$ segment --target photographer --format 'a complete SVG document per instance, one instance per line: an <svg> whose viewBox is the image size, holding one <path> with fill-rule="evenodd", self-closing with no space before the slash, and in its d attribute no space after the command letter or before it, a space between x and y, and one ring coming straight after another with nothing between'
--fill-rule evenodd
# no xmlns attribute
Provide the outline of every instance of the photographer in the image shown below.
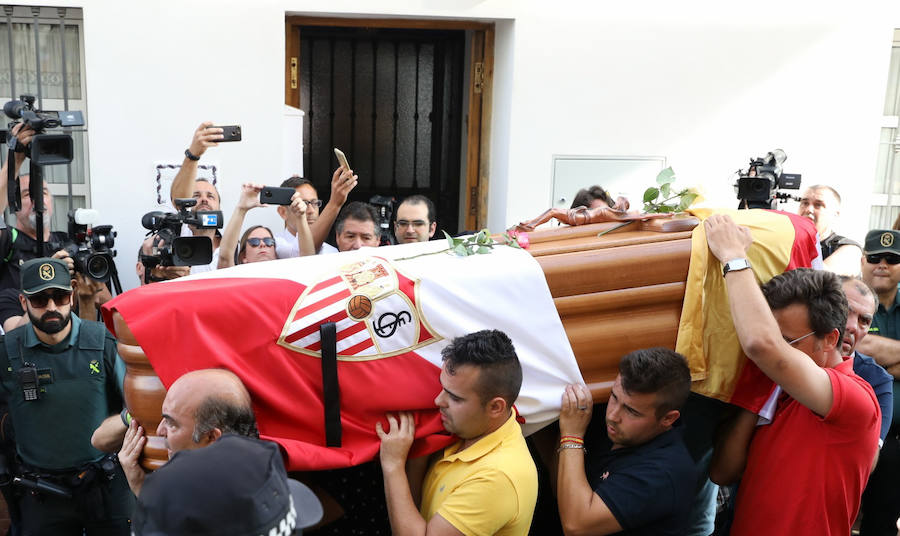
<svg viewBox="0 0 900 536"><path fill-rule="evenodd" d="M198 202L192 211L220 211L220 197L216 186L205 179L198 179L198 162L207 149L218 145L217 140L221 139L222 128L213 128L213 123L208 121L201 124L194 133L190 147L184 151L185 156L181 167L175 177L170 190L170 197L174 207L176 198L195 198ZM218 264L219 249L221 237L215 229L200 229L190 226L190 231L195 237L206 236L212 240L214 250L212 261L207 265L191 266L191 274L215 270Z"/></svg>
<svg viewBox="0 0 900 536"><path fill-rule="evenodd" d="M259 202L259 193L264 186L259 184L245 183L242 187L240 196L233 215L225 229L219 249L225 254L219 255L218 268L234 266L235 262L240 264L264 260L276 259L275 242L271 232L266 227L258 226L248 229L241 238L239 251L236 258L234 251L237 244L237 237L247 212L253 208L269 206ZM278 208L280 215L283 211L286 224L297 230L296 238L298 250L301 256L316 254L313 239L306 216L307 204L300 193L294 193L291 205Z"/></svg>
<svg viewBox="0 0 900 536"><path fill-rule="evenodd" d="M151 257L153 254L153 246L160 247L165 245L164 241L160 239L157 234L152 234L142 241L137 258L136 271L140 285L142 286L149 283L168 280L190 275L190 267L186 266L155 266L150 270L149 277L146 277L147 269L143 261L143 257Z"/></svg>

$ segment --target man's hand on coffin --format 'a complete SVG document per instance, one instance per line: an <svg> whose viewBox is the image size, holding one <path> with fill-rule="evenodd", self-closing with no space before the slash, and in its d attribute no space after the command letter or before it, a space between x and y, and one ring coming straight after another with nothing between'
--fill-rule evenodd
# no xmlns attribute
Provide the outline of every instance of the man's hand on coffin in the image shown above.
<svg viewBox="0 0 900 536"><path fill-rule="evenodd" d="M146 440L143 428L138 423L136 419L132 419L126 432L122 446L118 454L118 458L129 485L135 496L139 496L142 485L146 474L139 462Z"/></svg>
<svg viewBox="0 0 900 536"><path fill-rule="evenodd" d="M572 436L583 437L592 417L593 403L591 392L585 385L569 384L562 395L560 416L559 423L561 436Z"/></svg>
<svg viewBox="0 0 900 536"><path fill-rule="evenodd" d="M737 224L727 215L715 214L704 220L704 225L708 244L711 252L720 262L724 263L734 259L746 257L747 252L753 241L749 228Z"/></svg>
<svg viewBox="0 0 900 536"><path fill-rule="evenodd" d="M383 471L404 467L415 436L415 426L413 414L409 412L402 412L396 415L387 413L388 431L384 430L380 421L376 423L376 432L381 441L380 456Z"/></svg>

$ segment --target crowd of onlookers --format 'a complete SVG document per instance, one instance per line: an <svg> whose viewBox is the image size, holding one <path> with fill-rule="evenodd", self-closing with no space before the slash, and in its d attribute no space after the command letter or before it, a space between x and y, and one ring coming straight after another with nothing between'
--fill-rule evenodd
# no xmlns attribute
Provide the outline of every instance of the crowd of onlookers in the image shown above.
<svg viewBox="0 0 900 536"><path fill-rule="evenodd" d="M699 397L691 394L691 372L684 357L668 348L648 348L623 355L601 419L588 386L571 384L562 391L559 423L525 440L513 407L522 383L522 369L511 340L500 330L484 330L453 339L442 351L441 388L434 401L444 428L458 441L430 457L409 459L417 422L412 413L400 412L371 425L381 442L379 459L357 473L338 473L378 505L339 504L319 487L288 478L277 446L259 439L251 396L239 377L226 370L199 370L182 375L167 390L156 435L162 439L170 461L149 475L140 461L149 436L123 405L124 368L113 338L100 323L87 321L110 296L108 287L75 272L72 259L65 251L36 252L36 216L28 191L29 175L19 175L21 202L14 229L0 228L0 321L5 332L0 348L0 396L4 403L0 443L0 484L13 520L12 534L290 534L319 523L317 534L520 534L546 532L573 534L847 534L858 521L862 535L895 534L900 508L900 423L894 424L895 385L900 375L900 229L870 230L862 244L835 233L841 198L833 188L817 185L804 190L798 212L815 224L824 265L792 270L759 285L749 258L750 230L717 213L701 223L710 252L720 261L737 338L747 358L777 386L768 420L750 411L718 403L707 427L715 429L715 439L692 448L690 418ZM136 267L142 285L240 264L379 246L384 231L375 206L347 199L359 178L343 166L333 172L327 204L309 180L291 176L279 185L294 191L277 209L284 228L243 227L247 211L261 207L262 184L243 183L234 210L222 229L185 226L183 236L208 237L213 249L209 262L184 267L143 262L166 246L164 237L151 232L140 246ZM221 136L221 129L204 122L195 132L171 188L171 200L193 198L195 213L221 210L218 186L197 176L199 161ZM438 226L433 202L413 195L398 204L392 232L397 243L429 241ZM626 211L629 204L596 186L578 192L576 205ZM55 243L49 228L52 201L44 188L44 242ZM18 124L11 133L26 145L35 132ZM25 153L17 153L11 164L18 174ZM6 203L6 182L0 180L0 205ZM344 511L353 523L331 523Z"/></svg>

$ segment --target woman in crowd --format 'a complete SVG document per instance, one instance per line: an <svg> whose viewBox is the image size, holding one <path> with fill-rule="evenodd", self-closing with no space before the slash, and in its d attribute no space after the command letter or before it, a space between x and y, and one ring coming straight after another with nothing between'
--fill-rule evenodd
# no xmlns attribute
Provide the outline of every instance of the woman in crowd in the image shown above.
<svg viewBox="0 0 900 536"><path fill-rule="evenodd" d="M244 183L241 188L241 193L234 211L224 231L221 242L218 268L225 268L239 264L276 259L274 236L267 227L259 225L248 228L239 241L240 247L235 255L235 250L238 245L238 236L247 212L254 208L267 206L259 201L259 193L264 185L252 183ZM316 254L305 212L308 204L295 192L287 212L293 226L298 230L297 238L301 256Z"/></svg>

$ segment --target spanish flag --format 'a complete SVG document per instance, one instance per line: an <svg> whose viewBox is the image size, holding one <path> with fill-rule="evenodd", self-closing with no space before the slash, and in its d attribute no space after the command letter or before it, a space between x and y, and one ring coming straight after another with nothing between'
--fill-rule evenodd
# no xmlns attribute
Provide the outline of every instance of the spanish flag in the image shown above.
<svg viewBox="0 0 900 536"><path fill-rule="evenodd" d="M740 346L730 313L729 301L720 263L708 250L704 225L698 225L693 232L690 264L676 346L676 350L687 358L694 381L692 389L699 394L734 404L760 414L772 395L775 385L755 364L746 358ZM756 209L750 210L697 209L691 212L702 221L713 213L728 214L737 223L749 228L754 240L748 252L748 258L758 282L762 284L778 274L800 267L823 268L815 226L809 219L785 212Z"/></svg>

